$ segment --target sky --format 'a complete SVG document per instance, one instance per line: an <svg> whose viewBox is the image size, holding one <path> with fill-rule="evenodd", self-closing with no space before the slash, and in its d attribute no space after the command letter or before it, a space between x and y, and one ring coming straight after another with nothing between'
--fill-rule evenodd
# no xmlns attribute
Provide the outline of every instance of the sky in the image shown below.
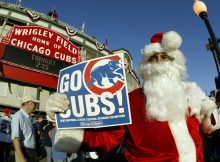
<svg viewBox="0 0 220 162"><path fill-rule="evenodd" d="M148 44L152 35L158 32L167 32L173 30L177 32L182 36L183 42L180 49L187 59L188 80L196 82L208 95L211 90L215 89L215 84L214 79L217 75L217 71L212 53L206 49L206 45L208 42L209 34L203 20L195 14L192 8L194 0L22 0L22 6L47 14L51 10L55 7L60 20L79 29L85 22L85 33L91 36L95 36L97 40L104 43L106 38L108 39L108 49L113 50L123 48L127 49L130 53L133 59L134 70L138 73L138 65L141 61L142 57L140 50L143 49L146 44ZM219 13L220 0L203 0L208 9L208 15L209 19L217 38L220 38L220 17ZM16 0L2 0L5 2L16 3Z"/></svg>

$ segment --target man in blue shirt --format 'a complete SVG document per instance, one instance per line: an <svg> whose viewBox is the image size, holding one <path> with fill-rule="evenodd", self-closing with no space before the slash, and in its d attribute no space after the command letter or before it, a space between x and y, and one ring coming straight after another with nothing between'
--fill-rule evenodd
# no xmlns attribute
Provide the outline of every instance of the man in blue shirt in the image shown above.
<svg viewBox="0 0 220 162"><path fill-rule="evenodd" d="M37 99L36 101L33 95L26 95L22 100L22 102L20 110L14 114L11 124L12 132L12 139L16 154L17 154L20 161L21 162L37 162L36 143L36 141L34 129L31 117L30 115L35 111L36 103L38 103Z"/></svg>

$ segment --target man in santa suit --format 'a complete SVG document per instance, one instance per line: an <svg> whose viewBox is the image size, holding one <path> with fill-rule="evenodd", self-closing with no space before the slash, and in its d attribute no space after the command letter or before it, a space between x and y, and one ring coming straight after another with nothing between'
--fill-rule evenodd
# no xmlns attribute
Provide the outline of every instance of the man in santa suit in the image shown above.
<svg viewBox="0 0 220 162"><path fill-rule="evenodd" d="M75 152L79 150L94 151L109 151L124 141L126 142L125 157L130 162L203 162L203 153L202 140L200 134L200 127L206 134L211 132L218 128L216 105L214 101L210 100L195 83L189 83L183 80L186 74L185 60L183 54L178 50L182 42L180 35L173 31L165 33L156 33L151 39L151 43L145 46L142 51L143 57L139 67L141 76L143 79L143 87L135 90L129 93L129 97L132 121L130 125L112 127L95 129L80 129L58 130L56 136L56 149L66 152ZM69 108L69 102L66 95L57 93L50 96L46 104L47 116L49 120L54 120L54 112L63 112Z"/></svg>

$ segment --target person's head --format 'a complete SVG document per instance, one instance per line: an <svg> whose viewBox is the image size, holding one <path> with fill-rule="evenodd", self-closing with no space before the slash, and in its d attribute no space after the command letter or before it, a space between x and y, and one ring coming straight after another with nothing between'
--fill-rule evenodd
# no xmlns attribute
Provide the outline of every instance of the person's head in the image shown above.
<svg viewBox="0 0 220 162"><path fill-rule="evenodd" d="M171 32L163 33L157 33L152 36L150 44L147 44L143 50L142 48L142 57L143 55L142 61L139 66L139 68L140 74L144 81L148 79L149 77L161 75L167 75L171 76L176 77L179 79L186 77L186 74L185 59L182 53L178 50L181 45L182 41L182 39L179 34L173 31L169 31Z"/></svg>
<svg viewBox="0 0 220 162"><path fill-rule="evenodd" d="M28 95L23 97L21 105L24 110L29 114L33 113L35 110L35 106L36 108L37 103L39 103L39 101L35 99L36 98L32 95Z"/></svg>
<svg viewBox="0 0 220 162"><path fill-rule="evenodd" d="M143 87L145 95L147 99L146 105L147 117L149 118L156 119L161 121L174 120L179 119L185 117L185 113L187 108L187 102L183 85L182 84L182 80L186 75L185 59L182 53L178 50L182 42L182 40L179 34L173 31L165 33L157 33L152 36L150 44L146 45L144 49L141 50L143 57L141 64L140 62L139 68L140 74L143 79L144 83Z"/></svg>
<svg viewBox="0 0 220 162"><path fill-rule="evenodd" d="M37 117L37 121L41 123L44 119L42 116L38 116L40 117Z"/></svg>

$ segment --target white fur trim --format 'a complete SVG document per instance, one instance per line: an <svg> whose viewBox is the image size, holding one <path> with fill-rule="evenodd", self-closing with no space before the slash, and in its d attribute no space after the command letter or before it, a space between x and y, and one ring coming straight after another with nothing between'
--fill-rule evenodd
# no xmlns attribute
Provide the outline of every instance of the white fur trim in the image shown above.
<svg viewBox="0 0 220 162"><path fill-rule="evenodd" d="M186 60L182 52L178 50L176 50L174 51L168 52L168 55L173 57L176 59L174 60L178 65L183 66L184 65L185 67Z"/></svg>
<svg viewBox="0 0 220 162"><path fill-rule="evenodd" d="M55 138L55 149L59 151L70 153L74 153L77 152L80 147L83 140L84 133L84 129L66 129L62 130L57 130Z"/></svg>
<svg viewBox="0 0 220 162"><path fill-rule="evenodd" d="M205 98L206 96L205 94L199 86L194 82L185 82L184 85L185 83L184 87L185 86L187 94L190 94L188 95L193 96L201 100Z"/></svg>
<svg viewBox="0 0 220 162"><path fill-rule="evenodd" d="M182 40L181 36L178 33L174 31L169 31L171 32L164 33L162 40L162 47L167 51L172 51L176 50L181 46Z"/></svg>
<svg viewBox="0 0 220 162"><path fill-rule="evenodd" d="M190 106L192 111L191 114L192 115L197 115L195 116L199 119L200 123L204 116L209 115L215 110L217 106L216 106L215 102L208 97L195 82L188 82L183 84L185 84L186 93L188 98L189 106Z"/></svg>
<svg viewBox="0 0 220 162"><path fill-rule="evenodd" d="M152 43L150 44L145 46L144 50L141 51L141 52L144 56L148 58L155 54L155 53L164 52L165 52L163 48L162 48L160 43Z"/></svg>
<svg viewBox="0 0 220 162"><path fill-rule="evenodd" d="M198 85L194 82L186 82L184 83L183 83L185 87L186 95L187 95L188 103L191 109L191 113L189 114L193 115L197 115L195 116L197 117L199 121L201 121L201 117L200 114L202 107L201 108L202 100L206 98L206 95L205 94Z"/></svg>
<svg viewBox="0 0 220 162"><path fill-rule="evenodd" d="M189 133L187 126L186 121L185 119L181 119L183 120L172 122L167 122L169 123L170 129L174 138L179 155L179 162L196 162L196 150L194 142L192 138Z"/></svg>

